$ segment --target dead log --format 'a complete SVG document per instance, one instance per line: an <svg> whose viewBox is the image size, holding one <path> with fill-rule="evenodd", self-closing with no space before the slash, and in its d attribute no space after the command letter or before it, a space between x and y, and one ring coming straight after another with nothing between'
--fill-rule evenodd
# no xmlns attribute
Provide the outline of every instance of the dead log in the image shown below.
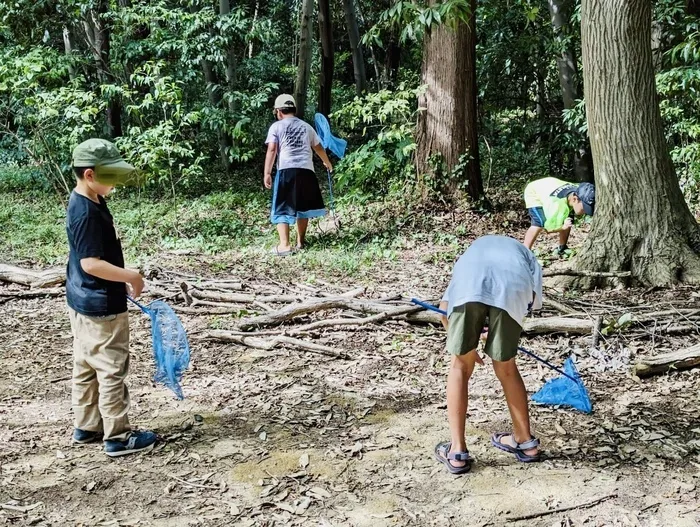
<svg viewBox="0 0 700 527"><path fill-rule="evenodd" d="M249 294L243 294L216 292L204 290L191 283L187 283L187 291L192 298L214 302L245 303L255 304L259 302L266 303L294 303L305 301L304 297L296 295L271 295ZM365 288L357 288L337 296L343 298L354 298L364 293Z"/></svg>
<svg viewBox="0 0 700 527"><path fill-rule="evenodd" d="M5 264L0 264L0 281L19 284L35 288L53 287L65 283L66 275L65 268L61 267L51 268L41 271L36 271Z"/></svg>
<svg viewBox="0 0 700 527"><path fill-rule="evenodd" d="M295 347L309 352L316 353L336 358L347 359L351 358L346 352L325 346L282 335L274 336L270 338L262 338L254 336L244 336L229 332L220 330L214 330L203 333L196 338L206 340L213 340L238 344L256 349L269 350L285 345Z"/></svg>
<svg viewBox="0 0 700 527"><path fill-rule="evenodd" d="M524 321L523 332L531 335L542 334L565 333L577 335L589 335L593 330L593 322L588 319L561 317L544 317L542 318L528 318ZM422 311L417 313L408 315L405 319L412 323L429 323L437 325L441 325L440 315L437 313Z"/></svg>
<svg viewBox="0 0 700 527"><path fill-rule="evenodd" d="M575 315L580 313L578 311L548 296L543 296L543 307L550 307L564 314Z"/></svg>
<svg viewBox="0 0 700 527"><path fill-rule="evenodd" d="M667 372L671 370L689 369L700 365L700 343L692 347L653 357L644 358L637 362L632 370L635 376L642 377L646 377Z"/></svg>
<svg viewBox="0 0 700 527"><path fill-rule="evenodd" d="M58 297L65 295L65 290L62 288L51 288L53 289L48 289L33 291L22 291L0 292L0 305L15 299L38 298Z"/></svg>

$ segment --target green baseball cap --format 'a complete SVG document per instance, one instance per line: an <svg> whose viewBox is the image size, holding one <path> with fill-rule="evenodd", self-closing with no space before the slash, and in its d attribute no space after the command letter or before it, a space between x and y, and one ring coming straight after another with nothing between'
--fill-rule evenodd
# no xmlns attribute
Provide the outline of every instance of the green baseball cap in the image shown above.
<svg viewBox="0 0 700 527"><path fill-rule="evenodd" d="M94 138L86 140L74 149L72 157L73 167L78 168L94 168L96 180L101 184L114 186L121 185L139 185L141 179L137 170L123 159L119 151L113 143L103 139Z"/></svg>

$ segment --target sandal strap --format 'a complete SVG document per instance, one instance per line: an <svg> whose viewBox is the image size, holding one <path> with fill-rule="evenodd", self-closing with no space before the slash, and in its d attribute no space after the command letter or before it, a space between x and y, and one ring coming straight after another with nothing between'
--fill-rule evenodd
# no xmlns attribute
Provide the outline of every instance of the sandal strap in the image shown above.
<svg viewBox="0 0 700 527"><path fill-rule="evenodd" d="M531 439L522 443L517 443L517 444L516 448L521 451L537 448L539 447L540 443L539 439L534 437L531 437Z"/></svg>
<svg viewBox="0 0 700 527"><path fill-rule="evenodd" d="M446 456L448 460L461 461L468 461L472 459L467 451L463 452L450 453Z"/></svg>

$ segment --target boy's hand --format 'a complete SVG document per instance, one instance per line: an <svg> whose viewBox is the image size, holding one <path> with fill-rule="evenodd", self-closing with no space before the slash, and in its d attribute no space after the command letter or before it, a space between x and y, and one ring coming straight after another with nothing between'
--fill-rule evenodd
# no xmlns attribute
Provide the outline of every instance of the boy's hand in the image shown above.
<svg viewBox="0 0 700 527"><path fill-rule="evenodd" d="M324 163L324 165L329 172L333 172L333 167L331 162L329 161L328 163Z"/></svg>
<svg viewBox="0 0 700 527"><path fill-rule="evenodd" d="M131 290L131 294L132 298L137 299L141 296L145 285L142 275L136 272L135 271L135 275L127 284Z"/></svg>
<svg viewBox="0 0 700 527"><path fill-rule="evenodd" d="M568 229L572 227L573 223L573 221L571 217L567 217L563 225L563 229Z"/></svg>
<svg viewBox="0 0 700 527"><path fill-rule="evenodd" d="M265 174L264 177L264 185L266 189L271 189L272 187L272 179L271 174Z"/></svg>

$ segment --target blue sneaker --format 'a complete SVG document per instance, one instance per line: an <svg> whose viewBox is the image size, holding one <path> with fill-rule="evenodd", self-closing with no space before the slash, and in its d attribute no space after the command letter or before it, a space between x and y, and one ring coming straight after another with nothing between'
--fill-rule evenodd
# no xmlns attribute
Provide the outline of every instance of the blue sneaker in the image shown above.
<svg viewBox="0 0 700 527"><path fill-rule="evenodd" d="M123 441L109 440L105 441L104 451L107 456L112 457L117 457L134 453L151 450L156 442L157 438L156 434L150 431L133 431L127 440Z"/></svg>
<svg viewBox="0 0 700 527"><path fill-rule="evenodd" d="M104 433L100 431L88 431L75 428L73 433L72 440L73 444L87 444L95 442L102 439Z"/></svg>

